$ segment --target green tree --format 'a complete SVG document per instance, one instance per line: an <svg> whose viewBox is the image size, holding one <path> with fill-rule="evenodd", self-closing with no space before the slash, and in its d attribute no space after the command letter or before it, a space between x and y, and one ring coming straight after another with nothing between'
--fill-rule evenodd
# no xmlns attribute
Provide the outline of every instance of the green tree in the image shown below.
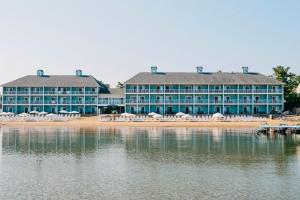
<svg viewBox="0 0 300 200"><path fill-rule="evenodd" d="M120 82L117 83L117 88L124 88L124 84Z"/></svg>
<svg viewBox="0 0 300 200"><path fill-rule="evenodd" d="M280 81L284 83L284 98L286 102L285 103L285 109L287 110L291 109L296 106L299 106L300 104L300 98L296 93L296 89L300 82L300 76L298 76L295 74L291 72L289 67L280 66L276 66L278 67L273 68L273 76L275 79Z"/></svg>

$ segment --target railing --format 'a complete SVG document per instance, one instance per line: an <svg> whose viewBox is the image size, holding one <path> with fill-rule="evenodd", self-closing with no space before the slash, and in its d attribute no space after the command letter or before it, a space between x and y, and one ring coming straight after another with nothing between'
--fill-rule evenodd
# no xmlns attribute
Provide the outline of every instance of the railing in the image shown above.
<svg viewBox="0 0 300 200"><path fill-rule="evenodd" d="M41 91L31 91L30 93L33 95L42 95L45 94Z"/></svg>
<svg viewBox="0 0 300 200"><path fill-rule="evenodd" d="M116 105L120 104L124 104L124 101L122 100L99 100L99 102L97 103L101 104Z"/></svg>
<svg viewBox="0 0 300 200"><path fill-rule="evenodd" d="M242 104L252 104L252 100L239 100L239 103Z"/></svg>
<svg viewBox="0 0 300 200"><path fill-rule="evenodd" d="M224 102L221 100L210 100L210 103L213 104L220 104Z"/></svg>
<svg viewBox="0 0 300 200"><path fill-rule="evenodd" d="M29 101L18 101L18 104L29 104Z"/></svg>
<svg viewBox="0 0 300 200"><path fill-rule="evenodd" d="M282 89L271 89L267 91L270 93L282 93Z"/></svg>
<svg viewBox="0 0 300 200"><path fill-rule="evenodd" d="M71 91L71 94L84 94L84 91Z"/></svg>
<svg viewBox="0 0 300 200"><path fill-rule="evenodd" d="M17 91L17 94L24 95L29 95L29 91Z"/></svg>
<svg viewBox="0 0 300 200"><path fill-rule="evenodd" d="M3 94L6 95L12 95L16 94L16 91L3 91Z"/></svg>
<svg viewBox="0 0 300 200"><path fill-rule="evenodd" d="M97 101L93 100L95 101L86 100L88 101L85 101L85 104L97 104Z"/></svg>
<svg viewBox="0 0 300 200"><path fill-rule="evenodd" d="M282 100L269 100L268 102L271 104L282 104Z"/></svg>
<svg viewBox="0 0 300 200"><path fill-rule="evenodd" d="M2 104L15 104L17 102L13 100L6 100L2 102L4 103Z"/></svg>
<svg viewBox="0 0 300 200"><path fill-rule="evenodd" d="M237 104L238 100L236 99L233 99L229 100L224 100L224 104Z"/></svg>
<svg viewBox="0 0 300 200"><path fill-rule="evenodd" d="M57 95L59 93L56 91L44 91L44 94L47 95Z"/></svg>
<svg viewBox="0 0 300 200"><path fill-rule="evenodd" d="M168 94L171 93L177 93L175 94L182 93L182 94L189 93L197 93L195 94L204 93L220 93L218 94L225 92L223 93L240 93L244 94L245 93L250 93L248 94L254 93L258 94L260 93L265 94L269 92L270 93L282 93L282 90L280 89L273 90L261 89L224 89L224 92L223 90L223 89L181 89L144 89L140 90L134 89L128 89L127 88L126 93L138 93L142 94L157 93L161 94L164 93Z"/></svg>
<svg viewBox="0 0 300 200"><path fill-rule="evenodd" d="M81 105L79 104L84 104L84 101L72 101L72 104Z"/></svg>
<svg viewBox="0 0 300 200"><path fill-rule="evenodd" d="M95 91L86 91L85 94L89 95L93 95L98 93Z"/></svg>
<svg viewBox="0 0 300 200"><path fill-rule="evenodd" d="M45 104L57 104L58 102L54 100L55 101L48 101L50 100L47 101L46 99Z"/></svg>

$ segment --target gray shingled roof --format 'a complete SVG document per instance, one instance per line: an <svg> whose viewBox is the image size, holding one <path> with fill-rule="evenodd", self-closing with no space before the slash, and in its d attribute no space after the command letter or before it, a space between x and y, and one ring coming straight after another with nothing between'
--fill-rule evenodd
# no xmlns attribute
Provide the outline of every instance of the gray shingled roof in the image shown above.
<svg viewBox="0 0 300 200"><path fill-rule="evenodd" d="M247 73L249 74L237 73L220 72L212 73L204 73L182 72L171 72L161 73L141 72L136 75L124 83L127 84L242 84L255 84L253 85L262 84L283 84L283 83L274 79L258 73Z"/></svg>
<svg viewBox="0 0 300 200"><path fill-rule="evenodd" d="M101 92L100 97L109 98L114 98L112 97L120 98L124 97L125 93L123 88L109 88L109 93L102 93Z"/></svg>
<svg viewBox="0 0 300 200"><path fill-rule="evenodd" d="M42 77L41 76L33 75L28 75L26 76L25 76L15 80L2 85L2 87L40 87L44 86L49 87L58 87L56 86L65 87L85 87L83 86L90 87L96 87L101 85L99 81L97 80L92 76L88 76L82 75L84 76L66 75L46 75Z"/></svg>

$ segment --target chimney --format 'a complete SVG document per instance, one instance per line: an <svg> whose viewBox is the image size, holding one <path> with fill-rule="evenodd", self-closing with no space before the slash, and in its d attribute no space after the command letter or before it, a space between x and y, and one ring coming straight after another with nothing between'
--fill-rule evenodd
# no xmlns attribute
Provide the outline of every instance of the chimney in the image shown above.
<svg viewBox="0 0 300 200"><path fill-rule="evenodd" d="M37 76L42 77L44 76L44 70L39 69L38 71L37 69Z"/></svg>
<svg viewBox="0 0 300 200"><path fill-rule="evenodd" d="M197 66L196 69L197 69L197 73L203 73L203 67L201 66Z"/></svg>
<svg viewBox="0 0 300 200"><path fill-rule="evenodd" d="M81 75L82 77L82 70L76 70L76 76L80 77Z"/></svg>
<svg viewBox="0 0 300 200"><path fill-rule="evenodd" d="M151 73L157 73L157 66L151 66Z"/></svg>
<svg viewBox="0 0 300 200"><path fill-rule="evenodd" d="M243 66L242 68L243 72L243 74L248 74L248 67L247 66Z"/></svg>

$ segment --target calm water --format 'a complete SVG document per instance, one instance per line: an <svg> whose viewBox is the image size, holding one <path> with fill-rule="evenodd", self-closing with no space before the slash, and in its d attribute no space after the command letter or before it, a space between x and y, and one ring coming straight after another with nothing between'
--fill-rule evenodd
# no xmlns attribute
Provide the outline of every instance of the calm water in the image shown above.
<svg viewBox="0 0 300 200"><path fill-rule="evenodd" d="M1 127L0 134L0 200L11 199L223 199L300 199L300 136L257 137L253 134L254 130L240 129L151 128L98 128L92 129L70 128L9 128Z"/></svg>

